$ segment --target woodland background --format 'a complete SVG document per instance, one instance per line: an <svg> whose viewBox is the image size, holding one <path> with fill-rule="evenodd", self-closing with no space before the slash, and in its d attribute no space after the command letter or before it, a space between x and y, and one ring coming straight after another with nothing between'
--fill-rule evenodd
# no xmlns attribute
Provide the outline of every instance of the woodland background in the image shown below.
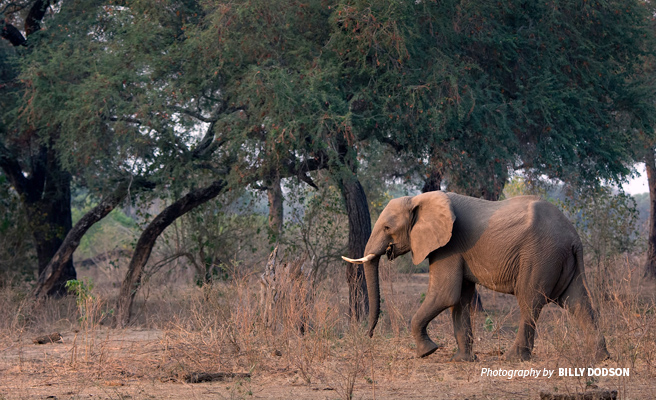
<svg viewBox="0 0 656 400"><path fill-rule="evenodd" d="M103 289L103 322L117 327L140 326L134 317L150 292L171 284L204 290L248 278L256 281L276 246L279 260L301 263L314 288L328 281L347 286L346 320L359 321L367 311L363 272L338 256L361 257L374 220L391 198L441 189L491 200L536 193L561 207L576 226L584 242L589 277L604 298L628 268L647 282L656 278L656 102L656 25L654 4L638 0L528 1L269 0L209 1L181 0L0 0L0 289L9 294L11 313L35 312L71 292L78 302L100 289L84 276L93 276ZM629 196L621 190L638 163L645 163L650 187L648 194ZM401 275L426 271L402 258L392 266ZM7 327L31 330L30 318L20 318Z"/></svg>

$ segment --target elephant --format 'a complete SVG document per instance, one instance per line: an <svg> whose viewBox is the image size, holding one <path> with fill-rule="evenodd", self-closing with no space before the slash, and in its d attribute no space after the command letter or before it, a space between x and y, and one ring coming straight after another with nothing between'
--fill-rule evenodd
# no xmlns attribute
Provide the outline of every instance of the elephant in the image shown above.
<svg viewBox="0 0 656 400"><path fill-rule="evenodd" d="M520 196L501 201L489 201L457 194L436 191L392 199L384 209L375 224L365 248L365 256L359 259L342 258L351 263L363 263L369 299L369 321L368 336L372 336L379 317L380 301L378 269L380 257L385 253L390 260L412 251L412 260L415 266L428 257L430 263L428 289L424 300L411 321L411 332L416 344L417 357L426 357L439 349L426 332L429 322L447 308L451 309L455 336L458 348L451 361L474 361L472 328L470 307L476 283L495 291L515 295L519 305L521 320L515 341L505 356L507 360L530 360L534 344L536 324L542 308L549 303L555 303L569 311L586 333L590 349L596 361L610 358L604 337L599 332L597 311L593 308L585 279L581 240L573 225L556 206L535 196Z"/></svg>

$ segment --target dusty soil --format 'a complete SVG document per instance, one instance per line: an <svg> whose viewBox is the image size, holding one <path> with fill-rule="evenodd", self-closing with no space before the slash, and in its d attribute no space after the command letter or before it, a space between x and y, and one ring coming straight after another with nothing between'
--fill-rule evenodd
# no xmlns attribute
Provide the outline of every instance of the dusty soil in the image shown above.
<svg viewBox="0 0 656 400"><path fill-rule="evenodd" d="M475 351L479 361L468 363L449 363L455 349L449 312L438 317L431 327L431 334L442 347L434 354L424 359L415 358L413 341L404 327L399 334L376 334L373 339L365 338L361 331L327 339L319 335L292 338L261 336L249 342L245 337L225 335L210 327L199 331L191 331L184 327L165 329L111 329L98 325L87 331L62 331L63 343L33 344L34 333L0 338L0 399L221 399L225 398L312 399L330 399L347 398L349 383L354 380L353 399L538 399L540 391L555 393L575 393L595 389L617 390L621 399L656 399L656 370L651 356L654 344L646 348L638 336L630 342L641 348L631 349L621 335L607 338L613 358L594 367L630 368L629 377L558 376L560 368L589 367L585 357L561 310L550 306L545 309L539 323L539 334L532 361L523 363L508 362L498 355L512 343L517 325L517 314L512 297L481 291L486 311L475 315ZM426 275L418 275L383 289L391 309L394 300L425 291ZM481 376L482 368L510 370L556 370L551 377L514 378ZM250 377L225 378L215 382L187 383L184 378L193 372L216 373L247 373ZM626 332L631 337L645 332ZM415 307L417 300L413 300L408 307Z"/></svg>

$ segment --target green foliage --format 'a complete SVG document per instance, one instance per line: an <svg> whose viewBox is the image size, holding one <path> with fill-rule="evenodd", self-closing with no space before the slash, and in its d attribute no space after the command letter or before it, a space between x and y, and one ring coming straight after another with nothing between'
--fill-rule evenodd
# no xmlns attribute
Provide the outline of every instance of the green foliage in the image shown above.
<svg viewBox="0 0 656 400"><path fill-rule="evenodd" d="M527 194L527 187L523 178L518 176L514 176L505 184L503 192L503 198L508 199L510 198Z"/></svg>
<svg viewBox="0 0 656 400"><path fill-rule="evenodd" d="M76 302L79 306L84 303L89 299L94 297L91 293L94 285L91 280L69 280L66 284L66 289L72 294L76 296Z"/></svg>
<svg viewBox="0 0 656 400"><path fill-rule="evenodd" d="M490 315L487 315L484 323L484 327L485 331L490 332L494 331L495 325L494 321Z"/></svg>
<svg viewBox="0 0 656 400"><path fill-rule="evenodd" d="M96 329L99 322L106 317L114 314L114 309L105 310L107 311L102 310L103 302L93 295L94 282L90 279L81 279L79 280L71 280L67 281L65 286L68 292L75 296L79 317L78 321L84 329L85 352L88 354L96 339L89 335Z"/></svg>
<svg viewBox="0 0 656 400"><path fill-rule="evenodd" d="M91 280L68 280L65 285L67 291L75 296L81 322L86 321L90 317L89 312L89 306L95 298L91 292L94 285Z"/></svg>
<svg viewBox="0 0 656 400"><path fill-rule="evenodd" d="M566 196L563 190L563 185L557 181L553 181L544 179L540 180L528 179L522 176L514 175L516 176L511 176L504 186L504 190L500 199L501 200L523 195L531 195L538 196L545 200L549 201L555 204L559 204L559 201L565 198Z"/></svg>
<svg viewBox="0 0 656 400"><path fill-rule="evenodd" d="M650 89L649 77L641 74L643 62L653 51L650 12L645 3L617 1L585 3L583 13L579 2L537 3L528 7L522 2L510 2L501 7L494 3L362 1L342 1L332 16L335 28L330 47L339 57L346 78L344 86L353 96L350 109L357 138L365 138L372 132L381 141L392 141L407 151L424 154L437 151L437 158L458 186L482 185L473 181L486 171L503 176L505 168L519 165L531 174L544 174L577 183L616 178L629 172L623 161L631 158L631 131L626 129L630 123L649 131L653 105L648 101Z"/></svg>

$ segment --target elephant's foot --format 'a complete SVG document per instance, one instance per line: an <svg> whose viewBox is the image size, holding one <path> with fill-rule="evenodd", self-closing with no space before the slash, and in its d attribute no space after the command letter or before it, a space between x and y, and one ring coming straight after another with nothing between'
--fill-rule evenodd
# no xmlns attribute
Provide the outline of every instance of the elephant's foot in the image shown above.
<svg viewBox="0 0 656 400"><path fill-rule="evenodd" d="M525 348L521 349L518 347L513 347L510 351L506 353L505 358L508 361L529 361L531 358L531 352L527 349Z"/></svg>
<svg viewBox="0 0 656 400"><path fill-rule="evenodd" d="M477 360L477 359L476 355L471 352L466 352L458 350L450 360L452 362L472 362Z"/></svg>
<svg viewBox="0 0 656 400"><path fill-rule="evenodd" d="M423 358L428 356L435 352L438 348L438 345L431 340L423 340L417 343L417 354L418 358Z"/></svg>

